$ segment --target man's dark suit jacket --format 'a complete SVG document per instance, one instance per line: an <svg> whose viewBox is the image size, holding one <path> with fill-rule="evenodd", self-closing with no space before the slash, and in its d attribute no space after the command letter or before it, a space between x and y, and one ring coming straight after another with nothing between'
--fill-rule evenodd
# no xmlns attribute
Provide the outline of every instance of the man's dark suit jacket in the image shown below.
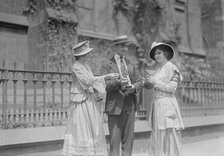
<svg viewBox="0 0 224 156"><path fill-rule="evenodd" d="M142 85L140 77L139 77L137 69L131 63L126 60L125 59L128 69L128 71L131 82L135 87L135 89L134 93L131 93L125 96L121 91L121 83L118 81L114 80L110 80L106 81L107 86L106 89L107 93L106 97L106 101L105 112L109 115L119 115L121 112L124 104L124 100L128 100L126 102L129 106L134 105L136 110L139 108L137 100L137 93L141 86ZM115 60L114 55L113 57L105 61L103 65L102 64L101 73L102 75L110 73L119 73L119 70Z"/></svg>

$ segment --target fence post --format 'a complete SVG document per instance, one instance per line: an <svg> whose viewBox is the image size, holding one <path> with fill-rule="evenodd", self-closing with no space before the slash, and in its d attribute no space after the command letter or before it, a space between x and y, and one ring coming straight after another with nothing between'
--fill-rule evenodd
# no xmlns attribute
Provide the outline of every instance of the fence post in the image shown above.
<svg viewBox="0 0 224 156"><path fill-rule="evenodd" d="M7 84L8 78L7 76L8 72L5 66L5 60L3 60L3 64L2 68L3 66L2 73L2 112L3 114L2 121L3 119L2 124L3 124L2 126L4 130L6 128L7 120Z"/></svg>

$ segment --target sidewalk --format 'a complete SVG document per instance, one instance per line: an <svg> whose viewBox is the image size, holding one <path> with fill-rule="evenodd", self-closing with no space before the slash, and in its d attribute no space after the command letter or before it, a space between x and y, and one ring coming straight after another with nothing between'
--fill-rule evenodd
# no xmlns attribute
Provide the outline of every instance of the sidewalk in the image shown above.
<svg viewBox="0 0 224 156"><path fill-rule="evenodd" d="M201 141L192 143L185 144L183 147L183 156L224 156L224 137L220 137L222 138L216 138L208 140Z"/></svg>
<svg viewBox="0 0 224 156"><path fill-rule="evenodd" d="M182 153L183 152L182 156L224 156L224 137L219 137L221 138L217 138L206 140L190 143L184 144ZM21 155L22 156L62 156L61 151L54 151L52 152L44 152L31 154ZM147 154L145 153L138 153L136 154L131 155L133 156L147 156Z"/></svg>
<svg viewBox="0 0 224 156"><path fill-rule="evenodd" d="M217 138L213 139L205 140L192 143L188 143L183 145L183 151L182 156L224 156L224 137L220 137L222 138ZM133 154L133 156L146 156L148 155L144 153L141 153L137 154Z"/></svg>

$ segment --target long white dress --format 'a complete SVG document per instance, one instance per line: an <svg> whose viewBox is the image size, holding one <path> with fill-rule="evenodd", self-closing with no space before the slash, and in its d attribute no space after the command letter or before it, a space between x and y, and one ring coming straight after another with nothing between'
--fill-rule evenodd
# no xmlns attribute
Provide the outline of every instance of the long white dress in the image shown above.
<svg viewBox="0 0 224 156"><path fill-rule="evenodd" d="M152 78L154 82L153 93L153 101L151 110L149 114L149 123L152 129L150 140L149 151L149 156L181 156L181 139L180 130L184 128L184 127L178 104L176 99L175 94L178 84L178 82L182 80L182 77L178 69L175 65L168 61L164 66L156 71Z"/></svg>
<svg viewBox="0 0 224 156"><path fill-rule="evenodd" d="M104 134L102 118L93 93L93 88L97 90L97 91L101 93L105 92L105 82L103 77L97 77L93 76L91 69L88 65L84 65L78 62L76 62L73 66L72 72L74 81L74 84L71 91L71 98L72 104L70 108L67 127L65 136L64 140L63 153L68 156L87 155L98 156L105 156L109 154L107 152L106 139Z"/></svg>

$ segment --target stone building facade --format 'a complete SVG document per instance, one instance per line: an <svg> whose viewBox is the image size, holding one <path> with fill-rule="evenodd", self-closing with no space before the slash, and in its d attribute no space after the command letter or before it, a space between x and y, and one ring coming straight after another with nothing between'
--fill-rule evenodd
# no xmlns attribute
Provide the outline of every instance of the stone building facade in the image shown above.
<svg viewBox="0 0 224 156"><path fill-rule="evenodd" d="M202 19L202 28L204 44L203 45L207 52L207 59L212 69L215 69L216 73L220 75L224 75L224 61L223 63L224 57L224 23L223 25L224 17L224 1L222 0L211 0L209 1L201 1Z"/></svg>
<svg viewBox="0 0 224 156"><path fill-rule="evenodd" d="M46 64L52 61L51 65L56 66L61 66L53 63L67 61L63 58L70 56L63 54L68 53L72 43L76 43L85 39L89 39L91 44L95 47L95 51L93 61L102 57L99 62L95 66L97 70L104 58L110 56L111 52L111 40L120 35L128 35L136 44L140 44L138 36L133 30L133 23L125 12L119 10L114 17L114 9L116 0L67 0L63 1L51 0L0 0L0 64L4 58L9 67L13 67L14 60L20 64L17 65L22 67L24 63L29 65L32 69L32 63L37 62L37 64ZM145 3L149 9L146 11L144 19L146 29L149 28L143 32L146 42L142 49L146 55L151 44L155 40L160 41L167 40L176 42L176 46L177 56L176 61L185 64L183 60L178 56L186 56L206 60L206 57L218 70L222 70L220 64L223 58L223 20L222 11L224 7L222 0L213 0L209 1L197 0L156 0ZM46 37L39 35L44 33L42 28L47 28L48 19L69 19L70 10L65 8L72 8L75 10L73 19L73 23L77 22L77 29L69 43L64 46L68 49L63 53L63 46L57 44L57 52L51 53L48 51L53 47L49 47L50 41L45 41ZM27 9L29 2L37 2L37 16L26 16L22 13ZM138 61L136 58L136 49L132 49L129 57L134 61ZM125 1L130 8L134 6L137 1L132 0ZM161 17L154 16L151 12L157 9L159 10ZM68 33L67 29L60 29L61 32ZM157 22L157 27L153 28L153 22ZM51 42L57 42L54 38ZM55 58L56 54L61 54ZM97 75L99 71L94 71ZM211 18L215 16L217 18Z"/></svg>
<svg viewBox="0 0 224 156"><path fill-rule="evenodd" d="M18 66L23 66L28 60L27 38L28 26L29 26L28 21L26 17L22 15L22 9L25 8L26 4L26 0L0 0L0 64L2 64L4 58L5 62L8 66L13 67L13 63L15 59L18 63Z"/></svg>

